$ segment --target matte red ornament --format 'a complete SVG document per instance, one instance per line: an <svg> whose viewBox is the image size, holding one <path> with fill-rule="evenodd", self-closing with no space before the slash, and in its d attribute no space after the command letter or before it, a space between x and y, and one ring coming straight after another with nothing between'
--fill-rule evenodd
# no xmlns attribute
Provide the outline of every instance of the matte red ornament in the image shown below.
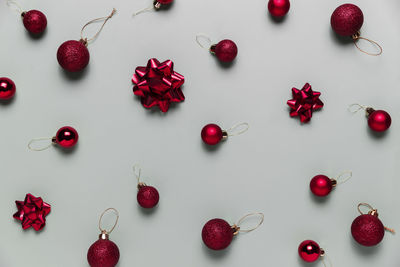
<svg viewBox="0 0 400 267"><path fill-rule="evenodd" d="M366 214L357 217L353 222L351 227L351 231L352 235L356 242L364 246L374 246L380 243L383 239L385 231L384 226L377 216Z"/></svg>
<svg viewBox="0 0 400 267"><path fill-rule="evenodd" d="M336 180L330 178L324 175L318 175L314 177L313 177L310 183L310 189L314 195L321 197L327 196L332 190L336 184Z"/></svg>
<svg viewBox="0 0 400 267"><path fill-rule="evenodd" d="M45 227L46 223L46 219L45 217L49 214L51 210L51 206L47 203L42 200L42 198L33 196L31 193L27 193L24 201L15 201L18 211L12 217L20 221L21 221L23 230L25 230L31 227L37 231L41 230Z"/></svg>
<svg viewBox="0 0 400 267"><path fill-rule="evenodd" d="M202 230L202 238L205 245L209 248L213 250L222 250L228 247L232 241L235 233L237 229L235 229L228 224L225 220L221 219L212 219L205 224Z"/></svg>
<svg viewBox="0 0 400 267"><path fill-rule="evenodd" d="M268 9L271 15L275 17L281 17L285 16L288 12L290 8L290 4L289 0L269 0L268 5Z"/></svg>
<svg viewBox="0 0 400 267"><path fill-rule="evenodd" d="M82 40L78 41L74 40L70 40L65 42L58 48L57 55L57 59L61 67L66 70L70 72L78 72L83 70L87 66L89 62L90 56L89 52L86 46L88 44Z"/></svg>
<svg viewBox="0 0 400 267"><path fill-rule="evenodd" d="M363 14L360 8L353 4L344 4L336 8L331 17L331 25L333 30L338 34L342 36L352 36L357 34L361 28L363 24L364 20Z"/></svg>
<svg viewBox="0 0 400 267"><path fill-rule="evenodd" d="M31 10L27 12L23 12L21 15L23 19L23 24L27 31L33 34L41 34L46 29L47 25L47 19L45 15L41 12L37 10Z"/></svg>
<svg viewBox="0 0 400 267"><path fill-rule="evenodd" d="M0 80L0 100L8 100L12 98L15 94L16 90L16 86L14 82L10 79L5 77L1 77Z"/></svg>
<svg viewBox="0 0 400 267"><path fill-rule="evenodd" d="M156 106L163 112L167 112L172 102L178 103L185 100L181 87L184 82L184 76L174 71L174 64L171 60L167 60L161 63L156 59L149 59L147 66L137 67L132 77L132 81L134 85L133 91L135 95L141 97L141 103L146 108L150 108Z"/></svg>
<svg viewBox="0 0 400 267"><path fill-rule="evenodd" d="M64 148L70 148L76 145L78 141L79 137L78 132L72 127L68 126L64 126L58 130L55 137L53 141L54 142Z"/></svg>
<svg viewBox="0 0 400 267"><path fill-rule="evenodd" d="M153 208L158 204L159 200L159 194L156 188L152 187L153 186L148 186L142 183L141 182L138 186L137 200L140 206L147 209Z"/></svg>
<svg viewBox="0 0 400 267"><path fill-rule="evenodd" d="M367 108L368 124L371 130L378 132L383 132L389 129L390 125L391 125L391 118L389 114L385 111L381 110L375 110L371 108Z"/></svg>
<svg viewBox="0 0 400 267"><path fill-rule="evenodd" d="M300 258L307 262L314 262L319 259L323 254L324 256L324 252L316 242L311 240L305 240L300 245L299 244L298 251Z"/></svg>
<svg viewBox="0 0 400 267"><path fill-rule="evenodd" d="M298 116L300 117L300 121L304 123L309 122L312 116L314 110L321 109L324 105L322 101L319 98L321 94L320 92L313 91L310 84L306 83L302 89L300 90L296 88L292 88L293 99L287 101L287 103L291 109L290 114L291 117Z"/></svg>
<svg viewBox="0 0 400 267"><path fill-rule="evenodd" d="M100 236L99 240L92 244L89 249L87 254L87 258L88 262L91 267L112 267L116 266L119 260L120 256L119 249L117 245L113 242L108 239L108 235L103 237Z"/></svg>
<svg viewBox="0 0 400 267"><path fill-rule="evenodd" d="M204 143L208 144L209 145L214 145L218 144L221 140L226 139L228 136L227 132L222 130L218 125L214 124L206 124L208 125L204 126L201 132L201 137Z"/></svg>
<svg viewBox="0 0 400 267"><path fill-rule="evenodd" d="M233 41L226 39L221 41L217 44L216 45L212 45L210 49L210 52L216 55L216 56L220 61L228 63L233 61L236 57L238 52L238 49L236 45Z"/></svg>

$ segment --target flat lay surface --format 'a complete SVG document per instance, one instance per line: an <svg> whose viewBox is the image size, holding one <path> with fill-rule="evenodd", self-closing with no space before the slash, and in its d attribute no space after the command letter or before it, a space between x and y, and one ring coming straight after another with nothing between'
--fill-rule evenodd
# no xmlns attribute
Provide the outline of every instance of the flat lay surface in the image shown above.
<svg viewBox="0 0 400 267"><path fill-rule="evenodd" d="M360 247L351 236L350 226L358 214L357 203L367 202L377 209L384 225L400 231L399 195L400 125L400 37L398 33L400 2L396 0L380 2L369 0L353 0L365 13L361 35L381 43L384 53L378 57L368 56L358 51L351 41L335 36L330 25L331 14L343 1L292 0L288 15L280 22L269 17L266 0L248 1L176 0L169 9L132 16L134 12L151 4L151 0L81 1L19 0L25 10L37 9L47 15L47 30L41 38L32 38L26 31L19 15L2 2L0 10L1 59L0 77L9 77L17 84L15 98L6 104L0 104L0 163L1 168L0 223L2 238L0 245L0 266L12 267L29 266L53 267L88 266L86 255L89 246L98 239L98 217L105 209L111 207L119 209L120 219L110 238L120 249L119 266L213 266L226 267L255 266L310 266L299 259L297 250L301 241L313 239L324 249L334 266L395 267L400 265L400 236L386 232L380 245L370 248ZM133 96L131 78L137 66L145 66L150 58L156 58L161 62L172 59L175 71L186 77L182 90L185 102L172 104L167 113L145 109L137 96ZM81 27L92 19L109 15L113 7L118 11L107 23L98 38L88 46L91 62L81 75L66 74L57 63L57 48L66 40L79 40ZM218 252L210 251L202 242L201 229L209 219L220 218L232 224L250 212L264 212L265 223L255 231L236 235L228 249ZM17 211L14 200L24 200L26 192L40 197L52 206L43 231L22 230L20 223L11 216ZM320 94L324 107L314 113L309 123L301 124L298 117L290 118L287 100L292 99L292 86L301 89L307 82ZM77 148L68 153L56 147L40 152L28 151L27 144L33 138L54 136L59 128L67 125L74 127L80 133ZM216 43L224 39L234 40L239 54L230 66L220 64L214 56L198 46L195 39L197 33L205 33ZM200 136L203 126L213 122L226 129L243 121L251 126L245 134L230 137L212 149L203 144ZM390 129L383 136L370 132L364 111L353 114L346 110L352 102L387 111L393 117ZM310 180L318 173L334 178L347 169L353 172L353 178L334 189L325 201L315 198L309 190ZM150 212L141 209L136 201L137 181L131 169L136 162L142 166L142 181L157 188L160 195L158 206ZM93 35L101 24L87 26L87 35ZM360 42L366 50L375 48ZM113 224L111 215L104 223ZM313 266L324 266L318 261ZM256 222L249 220L250 228Z"/></svg>

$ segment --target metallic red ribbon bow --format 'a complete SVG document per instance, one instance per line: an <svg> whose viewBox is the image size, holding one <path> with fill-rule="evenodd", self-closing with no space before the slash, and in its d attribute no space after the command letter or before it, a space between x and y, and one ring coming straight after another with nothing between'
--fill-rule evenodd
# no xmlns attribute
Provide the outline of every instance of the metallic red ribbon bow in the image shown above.
<svg viewBox="0 0 400 267"><path fill-rule="evenodd" d="M294 88L292 90L293 99L287 101L287 104L291 107L290 115L291 117L298 116L300 117L300 121L304 123L310 121L313 111L322 108L324 105L322 101L319 98L321 94L320 92L313 91L310 84L306 83L301 90Z"/></svg>
<svg viewBox="0 0 400 267"><path fill-rule="evenodd" d="M24 201L15 201L18 211L12 216L16 219L22 222L22 227L24 230L33 227L37 231L38 231L44 228L46 219L44 218L51 212L51 206L43 201L42 198L33 196L34 195L27 193Z"/></svg>
<svg viewBox="0 0 400 267"><path fill-rule="evenodd" d="M137 67L134 74L133 73L132 81L135 85L133 89L134 94L141 97L141 102L144 107L149 108L158 105L162 112L167 112L171 102L179 102L184 101L185 97L180 89L184 82L184 76L174 71L173 70L173 63L170 59L161 63L155 58L149 60L146 67Z"/></svg>

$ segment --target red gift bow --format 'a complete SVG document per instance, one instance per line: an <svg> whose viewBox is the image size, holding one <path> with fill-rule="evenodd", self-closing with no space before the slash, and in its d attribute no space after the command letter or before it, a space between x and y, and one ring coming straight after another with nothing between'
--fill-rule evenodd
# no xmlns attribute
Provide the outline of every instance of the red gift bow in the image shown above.
<svg viewBox="0 0 400 267"><path fill-rule="evenodd" d="M167 60L161 63L155 58L149 60L146 67L137 67L134 74L133 73L132 81L135 85L133 89L134 94L141 97L141 102L144 107L149 108L158 105L162 112L167 112L171 102L182 102L185 98L181 90L181 87L184 82L184 76L174 71L173 70L173 63L171 60Z"/></svg>
<svg viewBox="0 0 400 267"><path fill-rule="evenodd" d="M306 83L301 90L294 88L292 90L293 99L287 101L287 104L291 107L290 117L299 116L301 122L309 122L312 116L313 110L321 109L324 105L322 101L319 98L321 94L320 92L313 91L310 84Z"/></svg>
<svg viewBox="0 0 400 267"><path fill-rule="evenodd" d="M27 193L24 201L15 201L18 211L12 216L16 219L22 222L22 227L24 230L33 227L37 231L38 231L44 228L46 220L45 217L49 214L51 210L51 206L43 201L42 198L33 196L31 193Z"/></svg>

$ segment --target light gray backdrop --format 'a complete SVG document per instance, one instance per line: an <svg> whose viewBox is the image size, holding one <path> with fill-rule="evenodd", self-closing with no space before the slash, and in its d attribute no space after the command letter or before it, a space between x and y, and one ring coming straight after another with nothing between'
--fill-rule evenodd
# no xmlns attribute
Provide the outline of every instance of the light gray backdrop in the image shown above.
<svg viewBox="0 0 400 267"><path fill-rule="evenodd" d="M31 266L52 267L87 266L86 252L98 235L97 223L100 213L109 206L120 210L120 222L110 238L118 244L121 254L119 266L217 266L226 267L255 266L307 266L298 259L297 246L303 239L314 239L325 249L335 266L390 267L400 266L399 237L387 233L381 245L372 249L361 248L351 239L350 226L357 214L356 205L365 201L378 208L384 225L400 230L399 197L400 124L399 87L400 37L398 32L400 1L353 0L363 9L365 17L362 35L378 41L385 48L382 57L370 57L359 52L351 43L340 42L331 32L330 15L342 1L323 1L309 0L293 1L289 15L282 23L276 23L267 15L267 1L179 0L167 11L151 12L132 18L132 12L151 4L151 0L81 1L19 0L24 9L41 9L48 17L48 30L44 37L35 41L26 33L19 16L2 2L0 12L0 75L12 78L17 84L16 99L8 105L0 105L0 162L1 166L0 223L0 266L11 267ZM187 101L173 107L166 115L144 109L132 92L131 76L136 66L144 66L151 57L174 60L175 69L187 78L183 90ZM64 41L79 38L80 29L89 20L109 14L114 6L119 13L108 22L99 38L89 46L91 60L86 74L78 80L64 75L56 60L57 47ZM254 211L265 212L265 224L254 232L237 236L229 249L222 253L211 253L201 242L201 228L208 219L219 217L233 223L243 215ZM43 232L23 231L12 215L16 210L14 200L22 200L28 191L53 205ZM289 117L286 101L291 98L291 87L301 88L307 81L322 94L323 110L314 114L311 123L303 125ZM62 125L72 125L80 132L79 146L72 154L65 154L54 147L42 153L29 151L26 146L31 138L53 135ZM238 44L239 54L232 68L222 68L214 58L195 43L195 35L200 32L207 33L215 42L228 37ZM200 137L202 126L214 121L226 129L238 122L247 122L252 126L246 134L231 138L216 150L210 151L203 146ZM347 106L355 102L387 110L393 117L392 127L386 136L379 138L369 133L363 112L353 115L347 111ZM345 170L353 170L353 179L336 189L326 201L320 202L311 197L308 186L311 177L320 173L333 177ZM134 163L141 163L146 182L157 187L161 196L159 207L149 214L139 209L136 200L136 183L131 168ZM100 24L89 28L88 33L94 33Z"/></svg>

